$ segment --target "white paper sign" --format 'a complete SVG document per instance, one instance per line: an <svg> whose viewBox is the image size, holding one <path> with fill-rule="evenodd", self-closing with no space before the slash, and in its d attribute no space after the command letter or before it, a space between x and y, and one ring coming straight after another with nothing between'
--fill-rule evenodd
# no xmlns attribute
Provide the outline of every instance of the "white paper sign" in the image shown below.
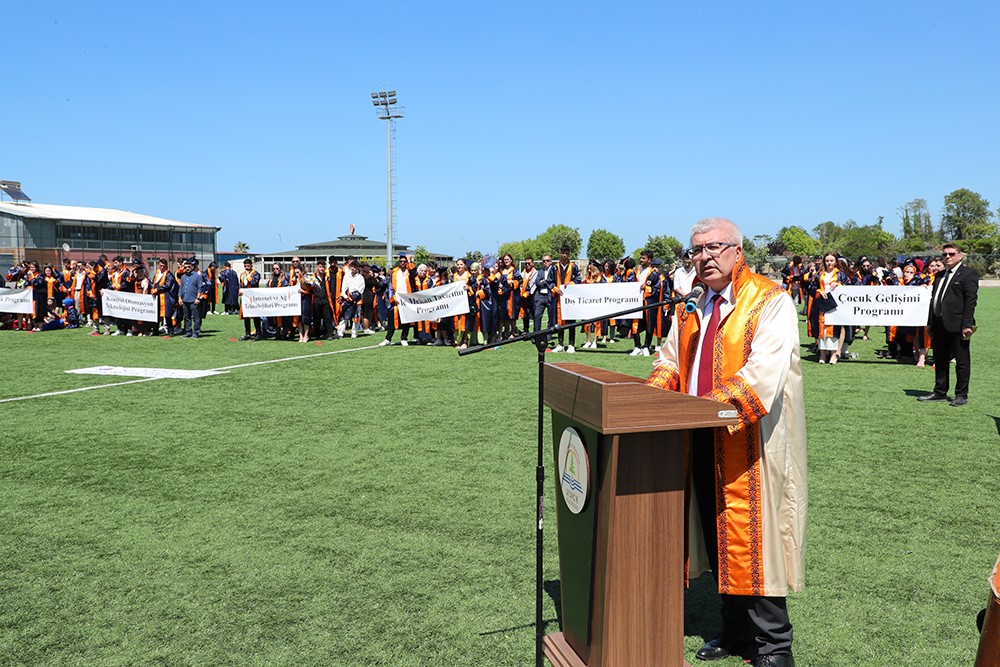
<svg viewBox="0 0 1000 667"><path fill-rule="evenodd" d="M469 312L468 294L465 282L455 282L413 293L396 293L397 305L401 323L410 323L423 320L434 320L451 316L464 314Z"/></svg>
<svg viewBox="0 0 1000 667"><path fill-rule="evenodd" d="M158 322L158 313L155 295L123 292L105 289L102 293L102 311L105 316L137 321Z"/></svg>
<svg viewBox="0 0 1000 667"><path fill-rule="evenodd" d="M932 289L928 286L839 286L830 293L838 303L837 307L824 315L824 323L834 325L923 326L928 325L928 312Z"/></svg>
<svg viewBox="0 0 1000 667"><path fill-rule="evenodd" d="M243 314L244 318L255 317L301 316L301 295L297 286L274 288L245 288L241 289Z"/></svg>
<svg viewBox="0 0 1000 667"><path fill-rule="evenodd" d="M643 285L637 282L572 284L564 285L560 288L563 292L560 296L563 320L575 320L590 319L632 308L640 308L643 304L642 291ZM638 311L633 313L617 317L616 319L638 319L642 313Z"/></svg>
<svg viewBox="0 0 1000 667"><path fill-rule="evenodd" d="M33 302L32 289L14 289L0 288L0 312L7 313L30 314L34 314L34 306Z"/></svg>

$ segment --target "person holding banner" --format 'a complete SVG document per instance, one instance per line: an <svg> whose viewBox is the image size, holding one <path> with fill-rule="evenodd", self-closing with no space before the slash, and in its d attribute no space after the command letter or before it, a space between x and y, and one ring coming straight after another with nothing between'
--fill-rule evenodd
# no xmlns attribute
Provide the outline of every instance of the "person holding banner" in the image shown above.
<svg viewBox="0 0 1000 667"><path fill-rule="evenodd" d="M964 255L960 247L954 243L946 243L943 247L943 262L947 270L937 275L932 293L929 314L929 323L935 360L935 385L932 393L918 397L922 401L948 401L950 362L953 357L956 362L955 398L949 403L955 407L967 405L971 368L970 340L976 328L975 311L977 305L979 276L976 271L963 265Z"/></svg>
<svg viewBox="0 0 1000 667"><path fill-rule="evenodd" d="M463 284L466 289L469 306L469 313L455 316L455 341L460 349L466 349L470 344L474 344L473 340L477 324L477 306L474 287L475 281L464 258L459 258L456 262L453 273L452 282Z"/></svg>
<svg viewBox="0 0 1000 667"><path fill-rule="evenodd" d="M47 288L44 275L40 272L38 262L30 259L27 263L23 287L31 289L32 291L34 309L32 321L29 325L26 318L26 329L30 328L36 331L40 331L42 323L47 315L47 297L46 292Z"/></svg>
<svg viewBox="0 0 1000 667"><path fill-rule="evenodd" d="M737 425L701 431L692 444L688 476L693 510L685 544L689 560L688 577L713 570L722 600L722 635L705 643L695 654L699 660L718 660L739 654L752 660L754 667L793 667L792 630L786 599L788 592L804 589L804 546L807 504L805 407L799 352L798 317L791 296L779 285L752 271L743 258L742 234L733 222L718 217L700 221L691 229L691 253L699 278L707 288L691 314L678 305L675 322L647 380L648 385L709 398L732 405L739 421Z"/></svg>
<svg viewBox="0 0 1000 667"><path fill-rule="evenodd" d="M247 288L254 289L259 288L261 278L260 273L254 269L252 260L248 258L244 260L244 268L239 277L240 290ZM252 339L258 341L262 339L262 334L261 321L259 317L248 318L243 314L242 299L240 305L240 315L243 320L245 332L244 336L240 340L244 341L251 340L251 320L252 318L254 331Z"/></svg>
<svg viewBox="0 0 1000 667"><path fill-rule="evenodd" d="M561 294L561 287L570 284L580 284L581 280L580 270L576 263L569 260L570 248L564 244L560 249L560 258L554 269L556 285L551 292L557 297ZM576 328L568 328L568 345L563 348L564 331L557 332L558 342L551 352L560 352L575 353ZM556 299L556 320L560 326L569 323L563 320L561 312L561 300ZM554 324L550 320L550 326Z"/></svg>
<svg viewBox="0 0 1000 667"><path fill-rule="evenodd" d="M814 328L820 364L836 364L840 356L840 342L833 325L826 325L824 321L824 304L830 302L834 298L829 294L840 285L846 283L846 278L838 268L836 254L829 252L823 256L823 269L817 273L815 278L817 285L811 314L815 322Z"/></svg>
<svg viewBox="0 0 1000 667"><path fill-rule="evenodd" d="M378 346L387 346L392 344L392 337L397 328L401 329L401 345L405 347L409 345L408 339L411 327L410 323L400 323L398 309L393 307L396 302L395 293L411 293L417 291L416 284L416 266L413 262L413 254L400 253L398 266L392 269L389 280L389 303L390 311L387 315L387 327L385 340L381 342Z"/></svg>

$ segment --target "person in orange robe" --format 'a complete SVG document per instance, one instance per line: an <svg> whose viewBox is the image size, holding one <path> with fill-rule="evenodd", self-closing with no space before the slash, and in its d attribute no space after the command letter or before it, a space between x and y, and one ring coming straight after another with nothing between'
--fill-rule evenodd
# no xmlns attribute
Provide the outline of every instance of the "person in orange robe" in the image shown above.
<svg viewBox="0 0 1000 667"><path fill-rule="evenodd" d="M807 499L806 435L797 312L791 297L781 286L752 271L743 258L741 231L730 220L711 218L698 222L691 231L691 251L699 278L706 287L692 314L677 306L676 319L647 383L661 388L701 396L731 405L737 424L698 432L690 449L687 490L690 494L687 576L694 577L709 569L714 572L722 599L722 635L704 644L695 655L701 660L716 660L739 654L752 660L755 667L793 667L792 626L787 609L786 594L804 588L804 547Z"/></svg>

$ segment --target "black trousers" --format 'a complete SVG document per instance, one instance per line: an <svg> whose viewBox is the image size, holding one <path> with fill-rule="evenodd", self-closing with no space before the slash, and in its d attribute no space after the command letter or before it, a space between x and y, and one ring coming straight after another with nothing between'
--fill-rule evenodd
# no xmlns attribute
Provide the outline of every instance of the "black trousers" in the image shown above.
<svg viewBox="0 0 1000 667"><path fill-rule="evenodd" d="M755 647L758 655L779 654L791 654L793 629L788 615L786 597L722 594L723 635L735 643L746 643ZM713 574L717 579L719 570L718 560L719 555L716 519L717 515L715 478L714 439L711 429L698 429L692 443L692 479L707 550L710 560L715 565Z"/></svg>
<svg viewBox="0 0 1000 667"><path fill-rule="evenodd" d="M933 317L931 324L932 347L934 352L935 368L935 383L934 392L941 395L947 395L950 383L950 362L953 357L956 361L956 373L955 396L967 398L971 370L970 341L962 338L961 332L950 332L946 330L941 317Z"/></svg>
<svg viewBox="0 0 1000 667"><path fill-rule="evenodd" d="M554 306L549 295L536 294L533 299L533 328L534 333L542 329L542 316L547 310L549 313L549 319L548 326L554 325L554 307L549 306Z"/></svg>

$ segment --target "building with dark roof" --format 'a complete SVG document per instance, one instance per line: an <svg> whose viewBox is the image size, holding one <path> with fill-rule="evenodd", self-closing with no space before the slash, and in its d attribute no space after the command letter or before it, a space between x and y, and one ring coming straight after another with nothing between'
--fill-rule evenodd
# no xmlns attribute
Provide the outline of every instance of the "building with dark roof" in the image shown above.
<svg viewBox="0 0 1000 667"><path fill-rule="evenodd" d="M257 268L264 274L263 268L277 262L287 266L295 256L301 259L306 271L313 271L317 259L327 260L331 256L341 263L350 257L369 259L380 265L385 262L386 243L372 240L365 236L356 234L349 234L330 241L302 245L292 250L257 255ZM450 264L454 262L453 256L437 253L429 253L431 260L441 264ZM414 252L407 245L393 244L393 258L402 252Z"/></svg>

